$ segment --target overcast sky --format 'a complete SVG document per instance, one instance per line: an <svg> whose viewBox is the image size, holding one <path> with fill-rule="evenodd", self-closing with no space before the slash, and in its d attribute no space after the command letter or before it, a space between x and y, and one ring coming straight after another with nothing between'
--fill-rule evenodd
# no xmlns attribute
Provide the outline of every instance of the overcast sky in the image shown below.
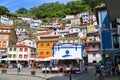
<svg viewBox="0 0 120 80"><path fill-rule="evenodd" d="M14 12L20 8L23 7L29 9L29 8L38 6L44 3L46 3L57 2L57 1L61 3L64 3L65 4L70 1L74 1L75 0L0 0L0 6L6 6L4 7L9 8L7 9L11 11L9 12Z"/></svg>

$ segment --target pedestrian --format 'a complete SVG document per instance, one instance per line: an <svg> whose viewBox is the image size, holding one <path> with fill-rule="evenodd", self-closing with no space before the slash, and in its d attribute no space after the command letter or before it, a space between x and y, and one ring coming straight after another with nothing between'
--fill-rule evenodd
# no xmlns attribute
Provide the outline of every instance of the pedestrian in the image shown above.
<svg viewBox="0 0 120 80"><path fill-rule="evenodd" d="M100 69L98 65L96 68L96 70L95 75L97 80L102 80L103 78L101 70Z"/></svg>
<svg viewBox="0 0 120 80"><path fill-rule="evenodd" d="M22 66L18 61L17 68L18 75L20 73Z"/></svg>
<svg viewBox="0 0 120 80"><path fill-rule="evenodd" d="M84 66L86 72L88 70L87 67L87 65Z"/></svg>

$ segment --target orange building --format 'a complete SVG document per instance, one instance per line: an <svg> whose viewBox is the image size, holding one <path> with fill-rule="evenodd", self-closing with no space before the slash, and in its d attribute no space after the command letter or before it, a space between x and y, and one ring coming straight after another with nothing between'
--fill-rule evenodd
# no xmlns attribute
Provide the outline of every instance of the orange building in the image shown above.
<svg viewBox="0 0 120 80"><path fill-rule="evenodd" d="M57 45L59 40L59 38L60 36L55 34L54 29L55 28L49 27L42 27L38 29L37 30L37 39L38 37L37 43L38 47L37 45L38 49L37 48L38 52L37 50L38 56L38 58L45 58L53 56L52 55L52 49L53 45Z"/></svg>
<svg viewBox="0 0 120 80"><path fill-rule="evenodd" d="M2 57L6 55L6 51L8 46L11 45L12 45L16 44L17 40L16 32L15 31L15 27L13 26L7 26L3 24L0 24L0 56L2 56Z"/></svg>
<svg viewBox="0 0 120 80"><path fill-rule="evenodd" d="M61 36L55 35L53 36L44 36L40 37L40 40L38 42L38 58L45 58L53 56L52 55L52 49L53 45L57 45L58 43L59 37Z"/></svg>

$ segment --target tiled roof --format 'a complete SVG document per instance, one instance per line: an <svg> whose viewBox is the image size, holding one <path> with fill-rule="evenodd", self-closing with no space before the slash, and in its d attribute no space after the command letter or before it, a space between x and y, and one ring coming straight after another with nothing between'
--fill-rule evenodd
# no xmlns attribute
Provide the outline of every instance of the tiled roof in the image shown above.
<svg viewBox="0 0 120 80"><path fill-rule="evenodd" d="M44 35L46 36L41 36L41 38L49 38L56 37L60 37L60 35L50 35L48 36Z"/></svg>
<svg viewBox="0 0 120 80"><path fill-rule="evenodd" d="M15 29L15 26L7 26L3 24L0 24L0 29L6 29L4 30L8 29L7 30Z"/></svg>
<svg viewBox="0 0 120 80"><path fill-rule="evenodd" d="M23 44L17 44L15 45L11 45L8 47L25 47L34 48Z"/></svg>

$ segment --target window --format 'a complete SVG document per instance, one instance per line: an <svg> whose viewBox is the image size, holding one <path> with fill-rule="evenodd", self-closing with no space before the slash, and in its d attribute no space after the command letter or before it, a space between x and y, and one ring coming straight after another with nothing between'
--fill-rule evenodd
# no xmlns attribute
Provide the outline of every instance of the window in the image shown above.
<svg viewBox="0 0 120 80"><path fill-rule="evenodd" d="M16 58L16 54L13 54L13 58Z"/></svg>
<svg viewBox="0 0 120 80"><path fill-rule="evenodd" d="M24 54L24 58L27 58L27 54Z"/></svg>
<svg viewBox="0 0 120 80"><path fill-rule="evenodd" d="M31 52L33 52L33 49L31 49Z"/></svg>
<svg viewBox="0 0 120 80"><path fill-rule="evenodd" d="M4 49L6 45L6 41L3 41L3 43Z"/></svg>
<svg viewBox="0 0 120 80"><path fill-rule="evenodd" d="M16 51L16 48L14 48L14 51Z"/></svg>
<svg viewBox="0 0 120 80"><path fill-rule="evenodd" d="M116 20L112 21L111 25L112 23L112 28L117 28L117 20Z"/></svg>
<svg viewBox="0 0 120 80"><path fill-rule="evenodd" d="M48 43L45 44L48 46L50 46L50 44Z"/></svg>
<svg viewBox="0 0 120 80"><path fill-rule="evenodd" d="M3 41L3 44L6 44L6 41Z"/></svg>
<svg viewBox="0 0 120 80"><path fill-rule="evenodd" d="M92 45L93 48L95 48L95 45Z"/></svg>
<svg viewBox="0 0 120 80"><path fill-rule="evenodd" d="M34 58L34 54L32 52L31 57L32 58Z"/></svg>
<svg viewBox="0 0 120 80"><path fill-rule="evenodd" d="M113 34L113 44L114 48L119 48L120 47L119 44L119 39L120 35L116 34Z"/></svg>
<svg viewBox="0 0 120 80"><path fill-rule="evenodd" d="M58 45L55 43L53 43L53 45Z"/></svg>
<svg viewBox="0 0 120 80"><path fill-rule="evenodd" d="M12 54L9 54L9 58L13 57L12 56Z"/></svg>
<svg viewBox="0 0 120 80"><path fill-rule="evenodd" d="M9 51L12 51L12 48L10 46Z"/></svg>
<svg viewBox="0 0 120 80"><path fill-rule="evenodd" d="M22 52L23 52L23 48L20 48L19 51Z"/></svg>
<svg viewBox="0 0 120 80"><path fill-rule="evenodd" d="M49 52L48 50L46 53L47 55L51 53Z"/></svg>
<svg viewBox="0 0 120 80"><path fill-rule="evenodd" d="M31 45L31 42L29 42L29 45Z"/></svg>
<svg viewBox="0 0 120 80"><path fill-rule="evenodd" d="M75 30L78 31L78 29Z"/></svg>
<svg viewBox="0 0 120 80"><path fill-rule="evenodd" d="M43 42L41 42L40 45L43 46Z"/></svg>
<svg viewBox="0 0 120 80"><path fill-rule="evenodd" d="M24 52L27 52L28 50L28 48L24 48Z"/></svg>
<svg viewBox="0 0 120 80"><path fill-rule="evenodd" d="M42 56L43 52L43 51L41 51L40 53Z"/></svg>
<svg viewBox="0 0 120 80"><path fill-rule="evenodd" d="M22 58L22 54L19 54L19 58Z"/></svg>
<svg viewBox="0 0 120 80"><path fill-rule="evenodd" d="M93 57L96 57L96 55L97 54L93 53Z"/></svg>

